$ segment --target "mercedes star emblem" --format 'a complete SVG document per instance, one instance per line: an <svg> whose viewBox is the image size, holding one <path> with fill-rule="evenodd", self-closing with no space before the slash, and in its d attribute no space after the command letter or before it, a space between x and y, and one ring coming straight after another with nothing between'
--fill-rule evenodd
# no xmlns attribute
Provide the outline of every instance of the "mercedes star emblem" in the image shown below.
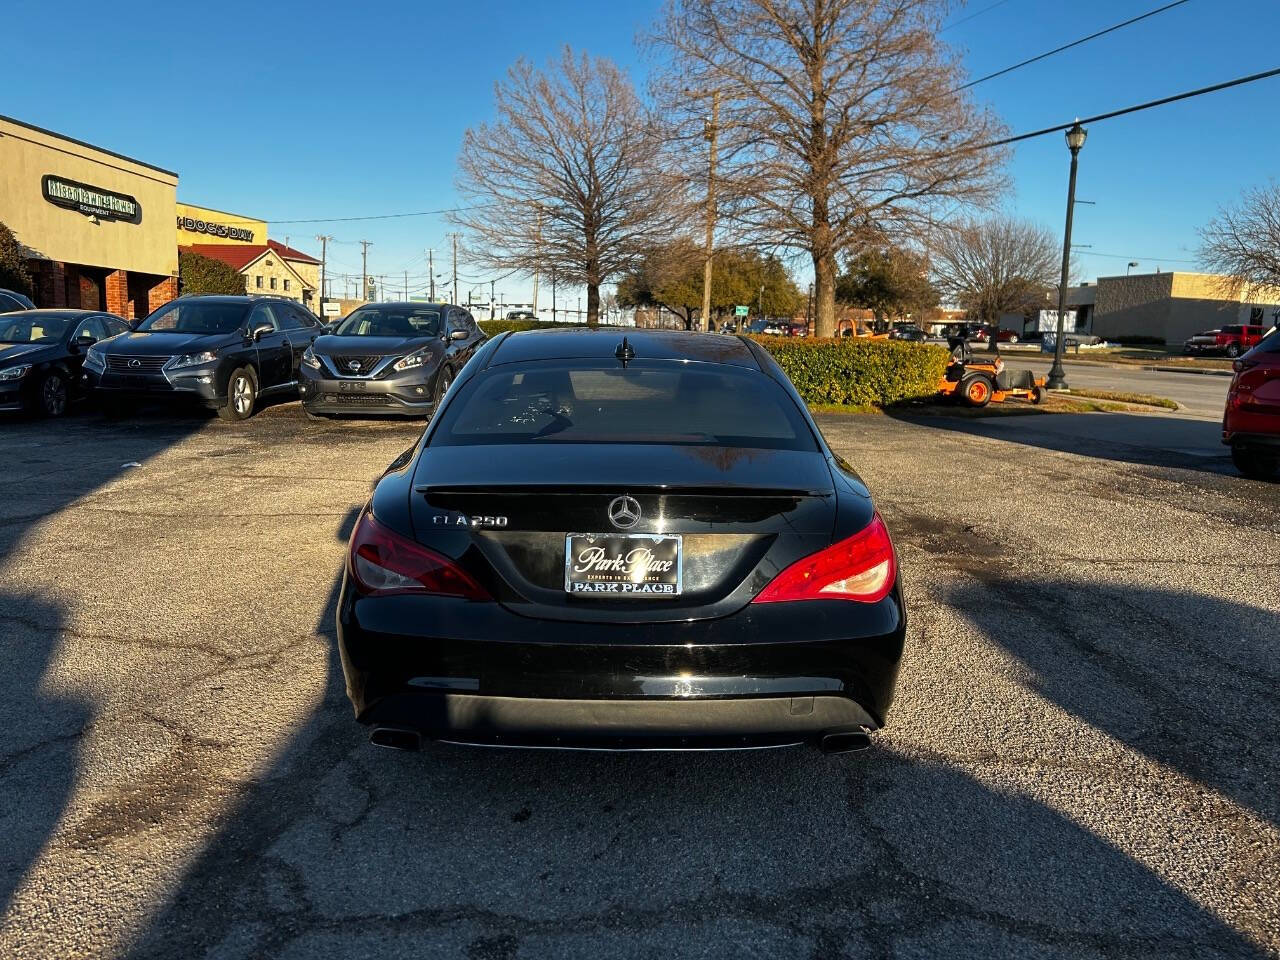
<svg viewBox="0 0 1280 960"><path fill-rule="evenodd" d="M133 359L129 361L129 367L134 368L140 368L142 364L140 359Z"/></svg>
<svg viewBox="0 0 1280 960"><path fill-rule="evenodd" d="M617 529L629 529L635 526L641 518L642 512L640 504L632 497L624 495L617 497L611 501L608 507L608 515L611 522Z"/></svg>

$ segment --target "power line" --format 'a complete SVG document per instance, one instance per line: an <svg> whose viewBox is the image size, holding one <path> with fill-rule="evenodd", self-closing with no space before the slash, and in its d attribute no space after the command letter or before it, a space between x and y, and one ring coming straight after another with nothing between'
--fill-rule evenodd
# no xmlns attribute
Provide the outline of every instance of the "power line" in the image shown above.
<svg viewBox="0 0 1280 960"><path fill-rule="evenodd" d="M1084 124L1094 123L1196 97L1280 75L1280 67L1270 70L1181 93L1136 105L1081 119L1006 138L977 145L969 149L973 150L986 149L1011 144L1070 129L1075 123Z"/></svg>
<svg viewBox="0 0 1280 960"><path fill-rule="evenodd" d="M1197 260L1158 256L1130 255L1123 255L1086 250L1078 255L1116 259L1133 260L1162 263L1166 262L1175 263L1198 264Z"/></svg>
<svg viewBox="0 0 1280 960"><path fill-rule="evenodd" d="M344 222L380 220L439 215L469 210L478 208L474 205L435 210L374 215L344 217L297 219L287 220L265 219L266 223L276 225Z"/></svg>
<svg viewBox="0 0 1280 960"><path fill-rule="evenodd" d="M941 28L940 32L944 32L980 16L1005 4L1009 0L997 0L997 2L991 4L977 11Z"/></svg>
<svg viewBox="0 0 1280 960"><path fill-rule="evenodd" d="M956 92L970 88L978 84L1035 63L1098 38L1187 3L1190 0L1176 0L1166 5L1058 47L1005 68L978 78L956 88Z"/></svg>

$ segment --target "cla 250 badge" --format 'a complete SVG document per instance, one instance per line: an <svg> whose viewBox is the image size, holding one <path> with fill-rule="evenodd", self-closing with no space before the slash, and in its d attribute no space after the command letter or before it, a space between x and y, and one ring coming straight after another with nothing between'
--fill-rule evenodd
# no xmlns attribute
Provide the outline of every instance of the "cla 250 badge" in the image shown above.
<svg viewBox="0 0 1280 960"><path fill-rule="evenodd" d="M469 516L460 514L450 515L437 514L431 518L434 525L469 527L506 527L509 519L505 516Z"/></svg>

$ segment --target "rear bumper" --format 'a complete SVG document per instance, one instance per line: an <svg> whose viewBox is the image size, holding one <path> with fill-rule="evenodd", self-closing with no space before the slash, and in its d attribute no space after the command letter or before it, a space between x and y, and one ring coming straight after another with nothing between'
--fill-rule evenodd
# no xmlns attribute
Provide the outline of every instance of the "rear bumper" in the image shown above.
<svg viewBox="0 0 1280 960"><path fill-rule="evenodd" d="M348 694L357 719L364 724L414 729L428 738L475 744L620 749L736 748L819 742L825 734L881 727L892 700L905 636L905 615L898 589L881 603L856 610L839 601L757 605L716 620L630 624L544 621L519 616L494 603L407 596L363 597L344 582L338 608L338 640Z"/></svg>
<svg viewBox="0 0 1280 960"><path fill-rule="evenodd" d="M1262 451L1280 455L1280 432L1274 433L1229 432L1224 429L1223 443L1234 447ZM1270 418L1279 421L1280 417L1274 417ZM1280 429L1280 421L1276 428Z"/></svg>
<svg viewBox="0 0 1280 960"><path fill-rule="evenodd" d="M414 730L432 739L476 745L621 750L735 749L817 743L830 733L876 729L875 721L854 701L841 696L769 697L718 699L693 698L602 700L500 697L426 691L387 696L361 718L366 724Z"/></svg>

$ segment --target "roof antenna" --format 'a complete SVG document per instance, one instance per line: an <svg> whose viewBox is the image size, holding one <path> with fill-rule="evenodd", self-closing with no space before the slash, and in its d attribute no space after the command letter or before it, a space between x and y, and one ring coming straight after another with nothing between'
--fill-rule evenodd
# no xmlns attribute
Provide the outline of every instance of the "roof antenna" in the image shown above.
<svg viewBox="0 0 1280 960"><path fill-rule="evenodd" d="M615 357L621 361L624 369L627 363L635 358L635 352L628 342L628 339L625 335L615 351Z"/></svg>

